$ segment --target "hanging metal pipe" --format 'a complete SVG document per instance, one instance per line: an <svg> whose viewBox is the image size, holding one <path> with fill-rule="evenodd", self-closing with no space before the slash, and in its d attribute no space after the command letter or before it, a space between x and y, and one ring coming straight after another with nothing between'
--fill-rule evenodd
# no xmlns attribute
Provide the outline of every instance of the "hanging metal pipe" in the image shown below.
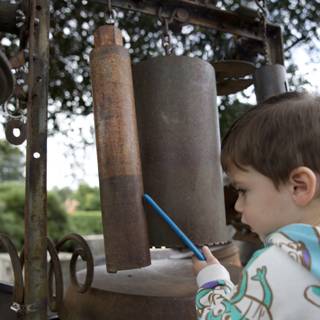
<svg viewBox="0 0 320 320"><path fill-rule="evenodd" d="M25 294L24 307L26 320L43 320L47 319L47 261L46 257L47 245L46 237L47 231L47 202L46 181L47 159L47 107L48 95L49 35L49 2L46 0L34 0L30 2L30 10L31 16L30 20L29 45L30 56L29 67L29 75L28 84L29 84L27 117L27 153L26 176L25 222L25 248L24 252L25 266Z"/></svg>
<svg viewBox="0 0 320 320"><path fill-rule="evenodd" d="M150 264L149 246L146 221L142 203L143 187L135 108L133 90L131 64L129 53L122 45L122 32L113 25L106 25L99 28L95 33L95 46L90 56L91 77L94 103L94 112L100 186L100 193L105 244L106 262L108 272L115 272L119 270L143 267Z"/></svg>
<svg viewBox="0 0 320 320"><path fill-rule="evenodd" d="M271 97L288 91L286 79L286 72L284 66L279 64L275 64L273 65L265 65L261 67L255 71L253 77L256 97L257 103L261 103L267 99Z"/></svg>

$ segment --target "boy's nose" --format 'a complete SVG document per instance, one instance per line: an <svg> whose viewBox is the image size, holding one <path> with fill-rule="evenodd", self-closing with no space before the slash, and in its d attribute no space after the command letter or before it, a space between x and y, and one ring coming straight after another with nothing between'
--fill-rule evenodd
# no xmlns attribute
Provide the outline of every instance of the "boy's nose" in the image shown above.
<svg viewBox="0 0 320 320"><path fill-rule="evenodd" d="M238 197L235 203L234 208L237 212L241 213L243 209L242 202L240 198L241 197Z"/></svg>

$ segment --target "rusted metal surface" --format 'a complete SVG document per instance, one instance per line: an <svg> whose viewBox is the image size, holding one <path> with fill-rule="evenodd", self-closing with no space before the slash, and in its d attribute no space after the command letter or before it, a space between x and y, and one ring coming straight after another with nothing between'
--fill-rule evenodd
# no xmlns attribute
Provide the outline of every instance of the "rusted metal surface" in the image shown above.
<svg viewBox="0 0 320 320"><path fill-rule="evenodd" d="M25 294L26 320L43 320L47 318L47 293L48 289L47 282L47 262L46 258L47 246L46 236L47 230L47 205L46 182L47 150L47 111L48 89L49 45L48 37L49 27L49 3L45 0L32 0L30 4L29 55L28 101L27 114L27 146L26 169L26 191L25 214Z"/></svg>
<svg viewBox="0 0 320 320"><path fill-rule="evenodd" d="M223 195L222 174L219 163L220 141L219 134L218 113L216 107L216 92L214 68L208 63L196 58L169 56L151 59L135 65L133 69L135 94L144 184L145 190L170 216L192 241L199 245L229 241L226 229ZM156 247L165 246L173 248L184 246L161 218L154 213L150 208L146 206L150 241Z"/></svg>
<svg viewBox="0 0 320 320"><path fill-rule="evenodd" d="M107 25L99 28L95 34L95 46L90 56L90 62L94 104L94 112L100 188L100 193L107 265L107 271L112 272L119 270L143 267L150 264L149 246L146 221L142 203L143 187L136 119L132 80L131 63L129 53L122 45L122 38L121 31L112 25Z"/></svg>
<svg viewBox="0 0 320 320"><path fill-rule="evenodd" d="M197 290L195 278L192 272L192 264L191 259L179 259L168 257L167 251L165 251L166 258L152 259L152 266L137 270L129 270L113 274L106 274L102 266L95 267L95 278L91 289L85 295L80 295L71 287L68 288L64 302L64 306L60 315L62 320L86 320L91 319L100 320L104 319L121 320L129 319L136 320L152 319L155 320L178 320L176 319L192 320L196 319L194 303L194 296ZM237 264L239 259L237 250L233 250L231 258L229 249L229 255L222 253L223 249L220 249L220 253L215 253L231 273L232 280L236 282L239 278L240 268ZM172 250L172 256L176 252ZM82 272L78 272L81 278ZM226 258L230 259L226 263Z"/></svg>
<svg viewBox="0 0 320 320"><path fill-rule="evenodd" d="M1 87L0 94L0 105L2 104L9 98L13 91L14 87L14 77L11 71L11 66L7 58L4 53L0 50L0 89Z"/></svg>
<svg viewBox="0 0 320 320"><path fill-rule="evenodd" d="M274 65L265 65L256 70L254 74L254 82L256 98L258 103L261 103L267 99L271 97L288 91L288 86L286 80L286 74L285 67L281 65L278 64Z"/></svg>

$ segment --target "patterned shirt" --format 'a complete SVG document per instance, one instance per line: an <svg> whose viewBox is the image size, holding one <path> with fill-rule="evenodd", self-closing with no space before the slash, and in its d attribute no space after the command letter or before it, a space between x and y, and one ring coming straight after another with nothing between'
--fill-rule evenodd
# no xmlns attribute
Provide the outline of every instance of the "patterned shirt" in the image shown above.
<svg viewBox="0 0 320 320"><path fill-rule="evenodd" d="M231 282L229 274L221 264L210 265L200 271L197 277L199 289L196 296L196 309L198 319L214 320L219 319L228 320L236 320L273 319L277 320L286 319L295 319L320 320L320 227L303 224L293 224L284 227L269 235L265 241L265 247L255 253L243 270L239 284L235 285Z"/></svg>

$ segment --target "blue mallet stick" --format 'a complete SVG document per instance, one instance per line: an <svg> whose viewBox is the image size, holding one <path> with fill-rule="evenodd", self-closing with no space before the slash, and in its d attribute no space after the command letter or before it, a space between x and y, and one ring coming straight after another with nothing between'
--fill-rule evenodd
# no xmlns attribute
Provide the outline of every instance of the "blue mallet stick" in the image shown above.
<svg viewBox="0 0 320 320"><path fill-rule="evenodd" d="M175 223L158 205L148 194L144 194L144 198L148 204L152 205L151 206L161 218L163 218L165 221L169 226L179 237L182 241L196 256L199 260L204 261L206 260L203 254L194 244L183 232Z"/></svg>

